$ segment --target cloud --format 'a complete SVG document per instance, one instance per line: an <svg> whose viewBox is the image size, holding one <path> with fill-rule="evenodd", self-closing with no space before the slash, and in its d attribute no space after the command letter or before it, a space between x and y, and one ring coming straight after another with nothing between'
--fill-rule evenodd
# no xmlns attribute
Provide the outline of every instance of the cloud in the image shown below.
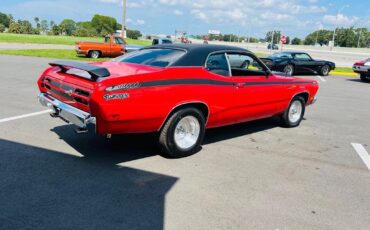
<svg viewBox="0 0 370 230"><path fill-rule="evenodd" d="M358 17L352 16L354 17L349 17L343 14L340 14L336 15L325 15L323 18L323 23L327 24L325 25L340 26L353 26L359 19Z"/></svg>
<svg viewBox="0 0 370 230"><path fill-rule="evenodd" d="M184 14L183 13L183 12L179 10L175 9L173 12L174 14L179 16Z"/></svg>

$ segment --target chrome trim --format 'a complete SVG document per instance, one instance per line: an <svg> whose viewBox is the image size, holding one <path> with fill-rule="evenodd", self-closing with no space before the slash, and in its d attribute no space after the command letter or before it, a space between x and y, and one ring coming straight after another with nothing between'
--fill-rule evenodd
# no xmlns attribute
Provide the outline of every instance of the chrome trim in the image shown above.
<svg viewBox="0 0 370 230"><path fill-rule="evenodd" d="M74 124L79 127L84 129L88 127L86 126L91 123L96 125L96 118L91 116L91 114L81 110L62 102L51 96L45 93L39 93L38 98L39 102L44 106L52 109L53 111L53 116L63 118L61 119L67 121L70 123Z"/></svg>
<svg viewBox="0 0 370 230"><path fill-rule="evenodd" d="M314 96L314 99L312 100L311 105L315 103L317 100L318 99L317 96Z"/></svg>

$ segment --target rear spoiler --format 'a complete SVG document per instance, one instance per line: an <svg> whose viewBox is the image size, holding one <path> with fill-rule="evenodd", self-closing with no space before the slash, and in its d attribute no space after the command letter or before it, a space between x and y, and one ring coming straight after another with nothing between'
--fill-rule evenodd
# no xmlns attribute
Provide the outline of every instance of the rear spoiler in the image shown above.
<svg viewBox="0 0 370 230"><path fill-rule="evenodd" d="M72 61L57 61L49 63L50 66L56 66L60 67L61 71L65 73L69 72L67 71L72 71L71 68L82 70L87 72L90 76L85 75L87 74L82 74L75 71L68 74L78 75L77 76L89 79L90 80L95 80L99 78L104 78L110 76L110 72L106 68L88 64L80 62Z"/></svg>

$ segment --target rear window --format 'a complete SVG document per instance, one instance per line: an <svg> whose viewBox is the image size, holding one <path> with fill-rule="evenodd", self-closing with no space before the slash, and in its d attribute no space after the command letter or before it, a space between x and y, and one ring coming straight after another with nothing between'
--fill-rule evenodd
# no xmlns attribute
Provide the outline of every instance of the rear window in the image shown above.
<svg viewBox="0 0 370 230"><path fill-rule="evenodd" d="M113 60L114 61L128 63L138 64L157 67L165 67L169 66L181 58L185 53L185 51L173 49L143 49L138 51L126 54Z"/></svg>
<svg viewBox="0 0 370 230"><path fill-rule="evenodd" d="M289 53L276 53L270 56L273 56L271 57L282 58L293 58L291 54Z"/></svg>

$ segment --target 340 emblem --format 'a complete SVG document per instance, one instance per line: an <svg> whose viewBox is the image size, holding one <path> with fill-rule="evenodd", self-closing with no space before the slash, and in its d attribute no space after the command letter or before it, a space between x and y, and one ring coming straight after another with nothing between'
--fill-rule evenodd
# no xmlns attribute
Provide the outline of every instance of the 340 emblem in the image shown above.
<svg viewBox="0 0 370 230"><path fill-rule="evenodd" d="M122 94L108 94L104 95L104 99L107 100L112 100L121 99L125 99L129 98L129 94L128 93L124 93Z"/></svg>

